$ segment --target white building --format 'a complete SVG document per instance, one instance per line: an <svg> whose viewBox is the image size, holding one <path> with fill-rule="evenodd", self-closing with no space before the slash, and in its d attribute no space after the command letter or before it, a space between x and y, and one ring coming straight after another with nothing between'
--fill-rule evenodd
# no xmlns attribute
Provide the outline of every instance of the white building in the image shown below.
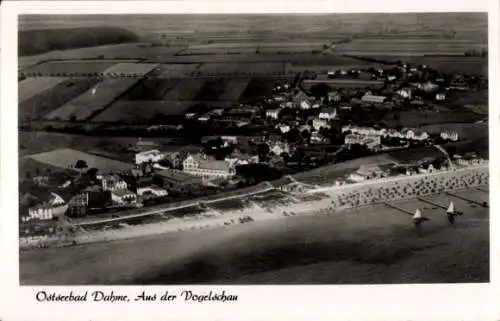
<svg viewBox="0 0 500 321"><path fill-rule="evenodd" d="M361 99L362 102L365 103L379 104L385 102L385 100L388 98L385 96L378 96L369 94L365 94Z"/></svg>
<svg viewBox="0 0 500 321"><path fill-rule="evenodd" d="M322 128L330 129L331 126L330 125L328 120L324 119L314 118L313 121L312 125L314 129L318 131Z"/></svg>
<svg viewBox="0 0 500 321"><path fill-rule="evenodd" d="M266 117L274 119L278 119L279 114L280 110L281 109L268 109L270 110L266 110Z"/></svg>
<svg viewBox="0 0 500 321"><path fill-rule="evenodd" d="M326 120L332 120L336 118L337 116L337 112L335 108L327 108L323 110L322 110L319 115L319 119Z"/></svg>
<svg viewBox="0 0 500 321"><path fill-rule="evenodd" d="M145 194L145 193L149 193L155 196L160 197L168 195L168 192L164 189L156 187L150 186L145 186L147 187L143 187L137 188L137 194L141 196Z"/></svg>
<svg viewBox="0 0 500 321"><path fill-rule="evenodd" d="M290 127L291 126L282 124L277 126L281 133L286 133L290 131Z"/></svg>
<svg viewBox="0 0 500 321"><path fill-rule="evenodd" d="M62 197L55 193L50 193L50 198L46 201L33 207L30 207L28 211L29 215L28 217L23 217L23 221L27 221L35 219L38 220L48 220L52 219L56 216L63 215L66 210L68 206L67 205Z"/></svg>
<svg viewBox="0 0 500 321"><path fill-rule="evenodd" d="M448 130L444 130L440 133L440 137L443 139L448 140L457 141L459 137L458 138L458 134L456 131Z"/></svg>
<svg viewBox="0 0 500 321"><path fill-rule="evenodd" d="M149 162L153 162L153 163L157 162L162 159L165 155L158 150L150 150L148 151L140 152L135 155L135 160L136 164L139 164Z"/></svg>
<svg viewBox="0 0 500 321"><path fill-rule="evenodd" d="M112 190L111 193L111 198L114 203L121 204L132 204L136 202L137 200L137 195L131 191L125 188L126 189L120 189Z"/></svg>
<svg viewBox="0 0 500 321"><path fill-rule="evenodd" d="M340 102L341 98L341 95L337 92L329 92L328 95L328 100L329 102L333 102L337 103Z"/></svg>
<svg viewBox="0 0 500 321"><path fill-rule="evenodd" d="M200 154L189 154L186 158L183 163L183 171L188 174L195 176L201 177L204 179L227 179L235 175L235 171L228 161L221 161L213 159L209 159L206 155Z"/></svg>
<svg viewBox="0 0 500 321"><path fill-rule="evenodd" d="M409 88L403 88L399 90L398 89L397 94L404 98L411 99L412 95L412 90Z"/></svg>
<svg viewBox="0 0 500 321"><path fill-rule="evenodd" d="M437 93L435 97L436 100L441 101L445 100L446 99L446 95L443 93Z"/></svg>
<svg viewBox="0 0 500 321"><path fill-rule="evenodd" d="M277 142L273 144L270 144L270 151L274 153L276 155L282 155L280 154L285 153L289 154L290 153L290 149L288 144L285 142Z"/></svg>
<svg viewBox="0 0 500 321"><path fill-rule="evenodd" d="M102 186L103 191L109 190L110 191L120 190L127 189L127 183L117 175L104 175L106 176L102 176L101 180Z"/></svg>

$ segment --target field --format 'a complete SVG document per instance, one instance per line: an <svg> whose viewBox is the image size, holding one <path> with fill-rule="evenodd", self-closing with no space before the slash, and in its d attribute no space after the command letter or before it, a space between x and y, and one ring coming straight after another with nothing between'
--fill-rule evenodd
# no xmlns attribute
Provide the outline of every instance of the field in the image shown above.
<svg viewBox="0 0 500 321"><path fill-rule="evenodd" d="M109 75L116 75L122 77L138 76L141 77L147 74L157 67L157 64L133 63L117 63L104 71L104 74Z"/></svg>
<svg viewBox="0 0 500 321"><path fill-rule="evenodd" d="M453 200L457 209L464 212L454 226L449 226L442 209L433 210L432 206L417 200L406 200L397 204L413 212L419 206L430 219L419 231L414 228L409 215L381 204L361 207L320 216L299 216L240 225L220 229L191 231L187 233L173 233L113 242L91 244L70 248L57 248L40 251L21 251L20 256L20 277L22 285L49 284L207 284L375 284L489 282L489 222L487 209ZM449 196L437 195L433 199L447 206L450 200ZM60 273L51 273L56 268ZM121 254L126 250L126 257Z"/></svg>
<svg viewBox="0 0 500 321"><path fill-rule="evenodd" d="M180 100L181 101L185 100L189 101L194 99L204 84L206 80L197 78L189 78L187 79L183 79L175 86L171 90L167 92L163 98L163 100L172 101L176 101Z"/></svg>
<svg viewBox="0 0 500 321"><path fill-rule="evenodd" d="M180 80L181 79L168 79L152 77L148 77L140 80L137 84L132 87L127 93L125 93L122 99L126 100L141 101L161 101L168 91L175 87Z"/></svg>
<svg viewBox="0 0 500 321"><path fill-rule="evenodd" d="M94 113L98 112L108 105L132 86L139 80L135 78L130 79L106 79L94 86L92 90L89 90L45 116L46 119L55 120L59 119L64 120L70 120L73 118L76 120L85 120L94 115Z"/></svg>
<svg viewBox="0 0 500 321"><path fill-rule="evenodd" d="M24 69L22 73L29 76L32 75L41 76L86 76L90 74L93 75L104 72L107 69L113 66L118 62L114 61L103 61L81 60L74 60L70 61L59 61L47 62Z"/></svg>
<svg viewBox="0 0 500 321"><path fill-rule="evenodd" d="M68 78L60 77L38 77L36 78L28 78L24 80L19 82L18 91L18 98L19 96L18 103L20 104L25 101L41 93L54 87Z"/></svg>
<svg viewBox="0 0 500 321"><path fill-rule="evenodd" d="M191 76L194 71L199 67L199 64L169 64L165 65L161 65L162 72L156 77L161 78L170 78L183 77L187 77Z"/></svg>
<svg viewBox="0 0 500 321"><path fill-rule="evenodd" d="M438 55L464 55L467 50L474 49L479 50L487 48L487 44L484 44L479 41L450 39L414 38L387 38L382 37L378 38L373 38L365 39L361 38L355 39L348 43L336 45L335 49L341 54L345 54L359 56L409 56Z"/></svg>
<svg viewBox="0 0 500 321"><path fill-rule="evenodd" d="M240 210L246 207L247 203L238 198L234 198L234 199L223 200L209 203L207 204L209 207L221 212L226 211L233 211Z"/></svg>
<svg viewBox="0 0 500 321"><path fill-rule="evenodd" d="M195 102L189 101L147 101L137 100L133 101L129 100L119 100L107 108L91 120L94 122L120 122L129 124L138 123L151 120L156 116L162 115L166 116L171 115L184 115L187 111Z"/></svg>
<svg viewBox="0 0 500 321"><path fill-rule="evenodd" d="M384 84L384 82L380 80L369 80L347 79L329 79L325 80L303 80L302 85L306 90L313 86L317 84L324 83L328 84L331 88L357 88L378 87L382 87Z"/></svg>
<svg viewBox="0 0 500 321"><path fill-rule="evenodd" d="M19 120L34 120L50 112L54 111L61 106L67 103L74 98L82 94L88 90L98 82L98 79L94 78L69 78L64 81L59 83L51 88L44 91L28 99L22 100L20 97L19 110Z"/></svg>
<svg viewBox="0 0 500 321"><path fill-rule="evenodd" d="M238 101L240 97L243 93L251 80L252 79L231 79L230 81L220 95L218 99L221 101Z"/></svg>
<svg viewBox="0 0 500 321"><path fill-rule="evenodd" d="M399 163L405 164L408 163L414 163L417 161L429 158L433 159L438 158L442 158L446 156L437 148L433 146L425 146L427 147L422 147L390 152L389 156L394 159Z"/></svg>
<svg viewBox="0 0 500 321"><path fill-rule="evenodd" d="M239 76L244 75L248 76L269 75L281 75L285 73L285 67L284 63L278 63L274 62L266 63L265 62L259 63L236 63L229 62L225 63L206 63L201 66L198 71L201 75L234 76Z"/></svg>
<svg viewBox="0 0 500 321"><path fill-rule="evenodd" d="M201 101L216 101L231 81L230 79L224 78L219 78L217 79L208 79L200 89L194 100Z"/></svg>
<svg viewBox="0 0 500 321"><path fill-rule="evenodd" d="M83 160L87 163L89 168L96 168L101 172L120 172L120 171L132 169L135 165L103 157L98 156L67 148L63 149L58 149L43 153L30 155L29 157L39 162L48 164L52 166L64 169L70 168L74 166L78 160Z"/></svg>

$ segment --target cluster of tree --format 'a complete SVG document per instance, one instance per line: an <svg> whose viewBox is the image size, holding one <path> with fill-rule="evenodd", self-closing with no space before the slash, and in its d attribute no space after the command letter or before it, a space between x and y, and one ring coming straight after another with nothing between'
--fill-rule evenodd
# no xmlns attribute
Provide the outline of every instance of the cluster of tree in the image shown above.
<svg viewBox="0 0 500 321"><path fill-rule="evenodd" d="M470 49L468 50L463 54L467 57L484 57L482 58L488 57L488 51L484 48L480 50L478 49Z"/></svg>
<svg viewBox="0 0 500 321"><path fill-rule="evenodd" d="M283 171L263 163L255 163L257 164L240 165L236 167L236 174L243 177L246 185L252 185L260 183L260 182L276 180L283 176Z"/></svg>

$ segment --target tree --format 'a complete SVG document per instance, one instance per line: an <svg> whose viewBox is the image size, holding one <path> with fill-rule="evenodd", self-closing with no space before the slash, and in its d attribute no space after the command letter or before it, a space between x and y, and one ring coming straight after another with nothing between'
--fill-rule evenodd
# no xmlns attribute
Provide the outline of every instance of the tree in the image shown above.
<svg viewBox="0 0 500 321"><path fill-rule="evenodd" d="M259 162L263 162L267 160L268 155L270 151L270 146L265 143L260 143L257 148L258 154Z"/></svg>
<svg viewBox="0 0 500 321"><path fill-rule="evenodd" d="M77 160L76 165L75 163L75 168L80 169L87 168L88 166L86 161L82 160Z"/></svg>
<svg viewBox="0 0 500 321"><path fill-rule="evenodd" d="M312 95L313 96L317 99L319 99L328 95L329 90L330 92L330 88L327 84L321 83L316 85L315 85L310 88L310 91Z"/></svg>

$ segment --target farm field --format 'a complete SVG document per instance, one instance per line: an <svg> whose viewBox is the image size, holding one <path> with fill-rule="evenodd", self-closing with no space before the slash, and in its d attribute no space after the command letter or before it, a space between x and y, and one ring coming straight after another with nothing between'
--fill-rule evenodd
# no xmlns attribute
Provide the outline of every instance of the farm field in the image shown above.
<svg viewBox="0 0 500 321"><path fill-rule="evenodd" d="M152 120L155 116L184 115L187 111L195 102L189 101L141 101L137 100L133 101L127 100L119 100L107 108L91 120L94 122L112 122L132 124Z"/></svg>
<svg viewBox="0 0 500 321"><path fill-rule="evenodd" d="M113 101L136 83L140 79L134 78L130 79L106 79L94 86L92 90L89 90L45 116L46 119L53 120L59 119L64 120L69 120L73 119L78 120L85 120L91 117L95 113L101 110Z"/></svg>
<svg viewBox="0 0 500 321"><path fill-rule="evenodd" d="M123 59L130 60L149 59L156 60L166 58L173 55L186 47L184 46L175 46L169 47L165 46L161 47L152 47L150 43L129 43L125 44L109 45L91 47L58 51L52 51L44 54L29 56L19 57L19 66L21 70L37 63L40 61L48 60L87 59L115 59L119 60Z"/></svg>
<svg viewBox="0 0 500 321"><path fill-rule="evenodd" d="M157 64L135 63L117 63L104 71L103 73L107 75L116 75L122 77L137 76L141 77L147 74L155 68L157 67Z"/></svg>
<svg viewBox="0 0 500 321"><path fill-rule="evenodd" d="M234 63L229 62L225 63L207 63L202 65L199 69L198 73L202 75L225 75L229 76L234 75L246 75L250 76L255 75L277 75L285 73L285 67L284 63L278 63L274 62L266 63Z"/></svg>
<svg viewBox="0 0 500 321"><path fill-rule="evenodd" d="M194 100L201 101L216 101L225 89L231 82L231 80L227 78L219 78L217 79L210 79L205 82L196 96Z"/></svg>
<svg viewBox="0 0 500 321"><path fill-rule="evenodd" d="M57 61L47 62L24 69L21 73L28 76L33 75L40 75L52 77L55 76L72 76L93 75L104 72L107 69L119 62L113 61L103 61L81 60L73 60L71 61Z"/></svg>
<svg viewBox="0 0 500 321"><path fill-rule="evenodd" d="M18 115L20 121L27 120L34 120L46 114L56 110L56 109L65 104L74 98L82 94L98 83L98 78L68 78L49 89L48 89L28 99L22 101L20 100L18 111L19 111Z"/></svg>
<svg viewBox="0 0 500 321"><path fill-rule="evenodd" d="M182 79L179 83L166 93L162 100L172 101L183 100L193 100L196 96L204 84L206 79L192 78L187 79Z"/></svg>
<svg viewBox="0 0 500 321"><path fill-rule="evenodd" d="M220 94L218 99L221 101L238 101L240 97L243 93L251 80L252 79L231 79L229 83L225 87L224 91Z"/></svg>
<svg viewBox="0 0 500 321"><path fill-rule="evenodd" d="M374 55L397 56L432 55L464 55L467 50L474 49L479 50L487 48L487 44L484 44L479 41L448 39L434 39L430 38L420 39L417 38L409 39L402 38L398 39L395 38L389 39L381 37L380 39L372 38L365 39L361 38L354 39L350 42L336 45L335 48L339 53L360 56L370 56Z"/></svg>
<svg viewBox="0 0 500 321"><path fill-rule="evenodd" d="M66 148L58 149L42 153L29 155L29 157L39 162L63 169L67 169L73 167L78 160L83 160L87 163L89 168L96 168L101 172L118 172L134 168L133 164L123 162L103 157L90 154L77 150Z"/></svg>
<svg viewBox="0 0 500 321"><path fill-rule="evenodd" d="M37 77L35 78L28 78L19 82L18 87L18 103L20 104L25 101L33 97L38 94L50 89L55 86L64 81L68 79L64 77Z"/></svg>
<svg viewBox="0 0 500 321"><path fill-rule="evenodd" d="M177 78L172 78L166 79L154 77L148 77L142 79L127 92L124 94L122 99L126 100L139 101L161 101L168 91L175 87L181 80Z"/></svg>

